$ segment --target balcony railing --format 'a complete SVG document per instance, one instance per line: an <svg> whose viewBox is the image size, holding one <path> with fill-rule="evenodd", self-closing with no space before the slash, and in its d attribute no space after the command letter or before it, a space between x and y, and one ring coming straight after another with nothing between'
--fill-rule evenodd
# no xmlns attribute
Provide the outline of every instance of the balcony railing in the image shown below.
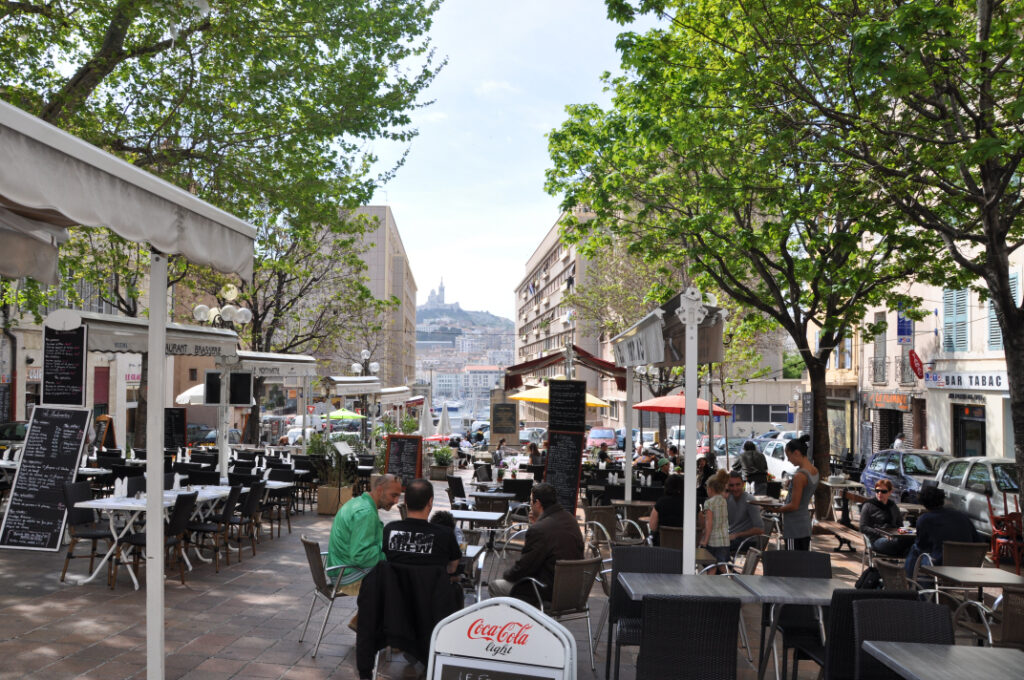
<svg viewBox="0 0 1024 680"><path fill-rule="evenodd" d="M871 375L872 383L879 384L884 384L887 382L886 369L886 357L874 357L871 361Z"/></svg>
<svg viewBox="0 0 1024 680"><path fill-rule="evenodd" d="M901 357L896 364L896 375L898 383L902 385L912 385L916 383L916 376L913 371L908 357Z"/></svg>

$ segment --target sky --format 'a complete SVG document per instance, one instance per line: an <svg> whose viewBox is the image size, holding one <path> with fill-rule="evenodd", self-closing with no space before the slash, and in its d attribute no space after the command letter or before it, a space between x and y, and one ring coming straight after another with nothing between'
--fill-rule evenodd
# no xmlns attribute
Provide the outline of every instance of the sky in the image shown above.
<svg viewBox="0 0 1024 680"><path fill-rule="evenodd" d="M444 278L447 302L459 302L464 310L485 311L514 319L516 285L526 276L525 263L559 216L559 199L544 192L544 172L550 165L545 134L565 121L567 104L611 101L601 82L601 73L619 68L615 37L625 29L607 19L603 0L445 0L429 33L438 55L449 61L423 97L436 103L413 113L413 124L420 132L408 147L409 156L395 178L376 192L373 204L390 204L411 265L421 305ZM396 158L397 148L375 147L383 166Z"/></svg>

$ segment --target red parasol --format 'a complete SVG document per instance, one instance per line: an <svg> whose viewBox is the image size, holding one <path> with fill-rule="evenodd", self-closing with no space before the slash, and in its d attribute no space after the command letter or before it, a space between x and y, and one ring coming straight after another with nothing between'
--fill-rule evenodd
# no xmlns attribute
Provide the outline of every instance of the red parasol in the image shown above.
<svg viewBox="0 0 1024 680"><path fill-rule="evenodd" d="M634 409L646 411L684 414L686 410L686 402L684 394L678 393L649 399L634 405ZM708 416L708 401L703 399L697 399L697 416ZM711 415L720 416L732 416L731 412L715 404Z"/></svg>

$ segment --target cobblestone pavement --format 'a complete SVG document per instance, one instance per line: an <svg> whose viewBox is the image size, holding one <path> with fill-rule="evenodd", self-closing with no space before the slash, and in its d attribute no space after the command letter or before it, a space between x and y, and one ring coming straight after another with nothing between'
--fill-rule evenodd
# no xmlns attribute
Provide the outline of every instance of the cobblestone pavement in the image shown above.
<svg viewBox="0 0 1024 680"><path fill-rule="evenodd" d="M181 586L176 569L169 569L166 584L166 677L211 680L240 678L357 679L354 663L355 634L345 625L354 612L355 598L338 599L317 657L311 658L315 629L304 642L297 641L311 600L312 586L299 536L304 534L326 546L331 518L307 512L292 517L292 533L258 543L255 558L246 547L241 559L215 573L212 565L198 564ZM65 553L48 553L0 549L0 678L92 678L106 680L145 677L145 589L135 590L123 573L115 590L108 589L103 578L85 585L62 584L57 580ZM568 624L577 641L581 678L604 677L605 648L602 642L595 651L598 672L590 672L585 620ZM860 555L833 553L836 575L853 580L860 569ZM381 671L384 678L414 677L399 653ZM635 649L624 648L621 677L627 680L635 677ZM595 632L607 598L597 586L591 598ZM748 604L744 617L753 640L757 640L758 609ZM443 483L435 483L437 508L449 506ZM80 558L71 562L69 574L85 574L89 561ZM830 550L835 540L816 536L814 549ZM799 677L815 677L818 669L805 662ZM740 678L755 677L741 656ZM318 621L319 605L310 628ZM392 510L385 519L398 518Z"/></svg>

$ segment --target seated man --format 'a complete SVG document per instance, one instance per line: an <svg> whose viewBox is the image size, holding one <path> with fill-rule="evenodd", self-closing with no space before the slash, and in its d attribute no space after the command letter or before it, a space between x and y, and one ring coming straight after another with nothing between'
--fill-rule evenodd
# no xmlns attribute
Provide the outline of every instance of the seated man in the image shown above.
<svg viewBox="0 0 1024 680"><path fill-rule="evenodd" d="M917 538L906 557L905 567L908 577L913 577L914 567L919 555L923 553L929 554L932 565L941 565L943 545L944 541L975 542L979 539L975 529L967 514L955 509L944 507L945 493L941 488L928 486L921 490L918 498L919 503L926 508L917 521Z"/></svg>
<svg viewBox="0 0 1024 680"><path fill-rule="evenodd" d="M378 509L389 510L398 500L402 492L401 481L390 473L379 477L372 491L352 499L339 509L333 522L329 542L327 567L342 565L359 568L355 570L346 570L341 577L341 591L349 595L357 595L362 580L366 573L385 557L382 547L383 525L378 514Z"/></svg>
<svg viewBox="0 0 1024 680"><path fill-rule="evenodd" d="M414 479L405 489L405 503L407 511L407 519L391 522L384 527L383 540L384 554L389 562L404 564L428 564L445 566L449 574L454 574L461 558L461 552L454 532L451 528L428 521L433 505L433 485L425 479Z"/></svg>
<svg viewBox="0 0 1024 680"><path fill-rule="evenodd" d="M653 481L657 483L664 484L666 480L672 471L672 467L670 459L666 458L662 458L657 462L656 471L652 476Z"/></svg>
<svg viewBox="0 0 1024 680"><path fill-rule="evenodd" d="M729 475L726 498L727 503L730 547L730 552L735 551L744 540L751 536L761 535L765 533L760 508L749 503L752 498L744 489L744 481L740 472L732 471Z"/></svg>
<svg viewBox="0 0 1024 680"><path fill-rule="evenodd" d="M556 560L578 560L583 558L583 537L575 517L558 503L555 488L546 482L533 486L530 515L531 525L526 533L521 557L500 579L496 579L489 584L489 591L492 597L510 596L532 602L535 598L533 588L528 582L517 584L522 578L534 577L546 586L540 590L543 600L551 597L555 564Z"/></svg>

